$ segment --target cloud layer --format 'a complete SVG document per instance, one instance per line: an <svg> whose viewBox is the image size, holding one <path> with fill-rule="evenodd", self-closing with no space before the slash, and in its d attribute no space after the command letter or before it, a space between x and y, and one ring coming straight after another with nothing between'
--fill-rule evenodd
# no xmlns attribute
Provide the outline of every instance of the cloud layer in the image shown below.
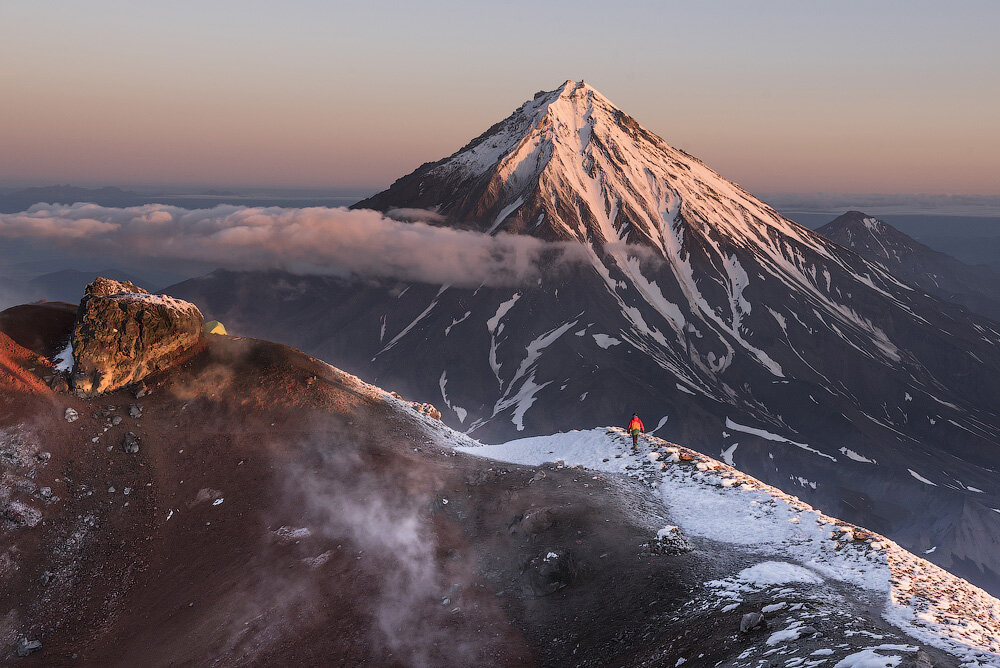
<svg viewBox="0 0 1000 668"><path fill-rule="evenodd" d="M30 238L44 240L87 253L104 257L124 256L204 261L232 269L283 268L294 272L383 277L468 287L483 285L521 285L538 279L541 265L549 269L584 258L579 244L545 242L532 237L503 234L494 236L415 222L400 222L375 211L338 208L253 208L223 205L211 209L195 210L156 204L121 209L79 203L71 205L38 204L24 212L0 215L0 238ZM418 217L410 210L405 217L411 221Z"/></svg>

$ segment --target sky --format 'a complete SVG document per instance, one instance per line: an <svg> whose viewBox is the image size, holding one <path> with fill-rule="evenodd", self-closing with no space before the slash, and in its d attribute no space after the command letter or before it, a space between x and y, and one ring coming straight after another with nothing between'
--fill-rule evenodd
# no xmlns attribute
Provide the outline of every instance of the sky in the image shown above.
<svg viewBox="0 0 1000 668"><path fill-rule="evenodd" d="M823 3L794 1L640 2L545 1L492 3L444 0L417 2L286 0L280 3L245 0L146 2L37 0L0 2L0 185L76 184L324 187L374 192L423 163L449 155L542 89L551 90L567 79L584 79L652 131L754 192L803 192L1000 194L1000 50L995 46L1000 2L850 1Z"/></svg>

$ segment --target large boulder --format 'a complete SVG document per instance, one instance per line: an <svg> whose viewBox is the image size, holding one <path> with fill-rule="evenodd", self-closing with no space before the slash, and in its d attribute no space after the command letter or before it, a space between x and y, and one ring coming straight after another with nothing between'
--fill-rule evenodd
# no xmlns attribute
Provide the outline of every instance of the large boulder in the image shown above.
<svg viewBox="0 0 1000 668"><path fill-rule="evenodd" d="M204 318L198 308L189 302L161 295L152 295L131 283L99 278L88 286L80 306L72 334L74 364L72 376L72 387L79 395L90 396L110 391L138 382L151 373L167 366L181 354L198 344L203 332Z"/></svg>

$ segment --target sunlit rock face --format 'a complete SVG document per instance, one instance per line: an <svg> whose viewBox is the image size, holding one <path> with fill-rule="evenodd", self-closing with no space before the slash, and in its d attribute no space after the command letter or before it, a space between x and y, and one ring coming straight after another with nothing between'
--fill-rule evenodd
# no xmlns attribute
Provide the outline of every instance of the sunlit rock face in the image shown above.
<svg viewBox="0 0 1000 668"><path fill-rule="evenodd" d="M204 319L199 309L189 302L162 295L152 295L131 283L99 278L89 285L81 303L71 339L74 359L72 387L79 395L90 396L111 391L139 381L151 373L167 366L180 354L198 344L203 332Z"/></svg>

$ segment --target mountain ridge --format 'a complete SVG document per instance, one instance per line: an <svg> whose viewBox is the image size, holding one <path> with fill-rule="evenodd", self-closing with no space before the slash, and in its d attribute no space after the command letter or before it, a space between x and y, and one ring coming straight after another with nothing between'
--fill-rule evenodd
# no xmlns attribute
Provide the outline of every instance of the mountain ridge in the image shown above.
<svg viewBox="0 0 1000 668"><path fill-rule="evenodd" d="M901 279L944 300L959 304L994 320L1000 320L1000 300L996 296L1000 291L1000 272L984 265L968 265L951 256L926 246L882 220L858 211L848 211L815 231L858 253L872 262L876 262Z"/></svg>
<svg viewBox="0 0 1000 668"><path fill-rule="evenodd" d="M0 368L35 381L17 403L0 403L0 491L9 507L0 518L0 533L10 540L0 572L0 632L25 665L205 663L228 665L363 663L398 665L599 665L646 663L743 666L748 656L804 658L819 652L841 660L930 660L942 668L998 665L1000 647L988 635L1000 620L1000 601L867 531L818 514L803 503L688 448L643 437L643 455L631 455L622 429L555 435L539 449L515 442L490 449L446 427L427 410L278 343L210 335L195 356L145 378L142 398L125 388L88 399L50 391L40 380L52 365L0 332ZM0 314L4 331L37 337L39 349L58 350L72 323L64 306L38 305ZM717 535L694 523L688 506L661 489L742 509L714 516ZM482 459L481 455L517 454L533 453L524 464ZM123 437L142 441L137 452L115 446ZM948 605L976 611L976 627ZM760 535L750 540L726 537L750 529ZM585 451L592 471L573 465Z"/></svg>
<svg viewBox="0 0 1000 668"><path fill-rule="evenodd" d="M576 240L585 260L557 276L543 271L539 282L502 289L486 285L473 289L415 283L221 272L170 288L234 331L285 341L413 397L441 397L447 423L486 441L612 424L638 410L659 435L715 456L726 451L738 467L830 513L880 531L912 549L934 549L931 558L990 589L1000 592L1000 556L976 526L1000 535L1000 492L995 454L1000 437L1000 340L998 325L901 281L879 264L784 218L741 188L647 132L583 87L566 85L528 101L473 146L498 151L484 171L465 169L478 157L459 153L420 168L357 207L430 209L435 223L493 233L531 234L548 240ZM543 103L566 111L546 125Z"/></svg>

